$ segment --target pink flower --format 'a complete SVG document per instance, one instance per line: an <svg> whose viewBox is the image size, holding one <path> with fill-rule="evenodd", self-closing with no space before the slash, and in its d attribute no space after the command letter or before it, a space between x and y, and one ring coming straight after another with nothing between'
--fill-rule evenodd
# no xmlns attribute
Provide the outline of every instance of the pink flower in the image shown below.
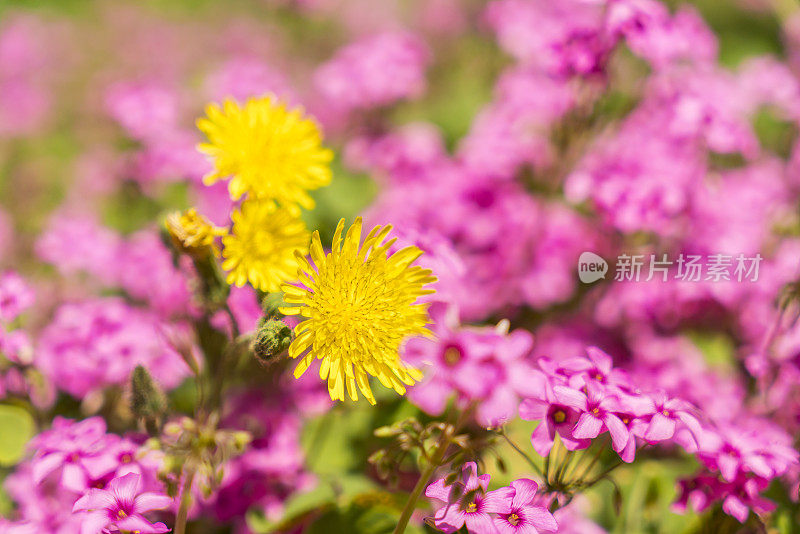
<svg viewBox="0 0 800 534"><path fill-rule="evenodd" d="M346 110L370 108L390 104L400 99L419 96L425 88L424 71L429 59L429 52L425 43L411 33L390 33L374 35L352 43L339 50L332 59L318 68L314 76L315 85L325 99L327 106L335 106Z"/></svg>
<svg viewBox="0 0 800 534"><path fill-rule="evenodd" d="M533 337L527 332L520 329L509 333L507 321L503 321L495 327L466 327L460 325L455 307L438 303L430 308L437 339L417 338L409 339L403 349L406 360L422 368L427 375L424 381L409 390L409 398L428 413L442 413L449 398L455 396L458 405L465 406L471 402L477 402L476 420L484 426L495 426L510 420L516 412L520 397L538 395L543 389L543 378L527 360L533 345Z"/></svg>
<svg viewBox="0 0 800 534"><path fill-rule="evenodd" d="M130 306L120 299L111 297L64 304L58 308L51 323L44 328L39 337L34 364L60 388L77 398L83 398L87 393L112 385L126 383L137 364L144 365L161 385L168 388L176 387L190 372L182 358L166 341L167 325L148 311Z"/></svg>
<svg viewBox="0 0 800 534"><path fill-rule="evenodd" d="M486 492L491 476L486 474L477 477L477 466L475 462L467 462L462 468L461 476L452 485L446 485L443 477L426 488L425 495L446 504L434 514L434 522L437 528L447 533L455 532L466 525L467 529L474 534L493 534L497 531L489 514L510 514L514 489L506 487L493 491Z"/></svg>
<svg viewBox="0 0 800 534"><path fill-rule="evenodd" d="M517 0L497 0L490 3L485 12L485 19L497 35L497 40L501 47L521 61L533 65L553 75L590 74L600 70L605 57L614 43L603 35L603 11L601 2L588 2L577 0L563 0L558 2Z"/></svg>
<svg viewBox="0 0 800 534"><path fill-rule="evenodd" d="M674 438L690 451L696 451L698 442L700 444L703 434L703 430L698 420L691 412L693 407L683 399L669 398L663 392L658 392L652 395L652 405L650 422L645 432L644 437L647 441L654 442L662 441Z"/></svg>
<svg viewBox="0 0 800 534"><path fill-rule="evenodd" d="M39 484L52 473L59 473L60 484L63 488L80 493L86 490L92 483L115 466L104 465L98 470L98 464L106 464L101 459L110 442L107 434L105 421L99 417L94 417L78 422L56 416L50 429L41 433L30 442L30 448L36 452L31 462L34 483Z"/></svg>
<svg viewBox="0 0 800 534"><path fill-rule="evenodd" d="M654 0L616 0L608 3L607 24L609 33L622 35L633 52L644 58L656 69L663 69L682 61L691 61L699 63L707 63L714 60L717 54L717 44L716 37L697 12L691 8L684 5L674 16L670 15L668 7L661 2Z"/></svg>
<svg viewBox="0 0 800 534"><path fill-rule="evenodd" d="M141 493L141 478L133 472L110 481L106 489L92 489L75 503L73 512L86 512L82 517L81 534L99 534L113 528L120 531L131 531L149 534L170 532L164 523L152 523L145 518L143 514L152 510L164 509L172 504L172 499L166 495L155 493Z"/></svg>
<svg viewBox="0 0 800 534"><path fill-rule="evenodd" d="M746 522L751 510L758 514L769 513L775 509L775 504L761 496L760 492L766 489L768 482L764 479L747 479L740 477L731 482L726 482L706 472L702 472L689 479L680 481L680 487L679 498L673 506L676 511L683 512L690 505L696 512L701 512L717 501L722 501L722 510L742 523Z"/></svg>
<svg viewBox="0 0 800 534"><path fill-rule="evenodd" d="M514 493L509 512L499 514L493 521L500 534L536 534L558 531L558 524L552 514L544 507L535 503L538 484L532 480L523 478L516 480L511 483Z"/></svg>
<svg viewBox="0 0 800 534"><path fill-rule="evenodd" d="M35 296L31 287L15 272L7 272L0 276L0 322L9 323L13 321L33 304Z"/></svg>
<svg viewBox="0 0 800 534"><path fill-rule="evenodd" d="M189 283L189 270L174 266L171 251L163 243L155 230L141 230L127 238L122 251L117 274L118 285L134 298L147 302L160 317L191 315L194 311Z"/></svg>
<svg viewBox="0 0 800 534"><path fill-rule="evenodd" d="M125 130L128 135L137 140L146 141L158 138L173 131L177 127L179 110L179 96L176 91L169 88L154 80L139 83L123 82L117 83L108 88L106 92L105 104L109 113Z"/></svg>
<svg viewBox="0 0 800 534"><path fill-rule="evenodd" d="M249 98L269 94L275 95L291 104L298 103L298 99L282 73L278 71L271 65L254 57L244 56L238 56L227 61L209 75L205 83L209 100L218 101L230 98L243 102Z"/></svg>
<svg viewBox="0 0 800 534"><path fill-rule="evenodd" d="M596 347L587 347L586 352L587 356L574 357L563 360L558 363L561 370L571 376L575 374L584 374L589 379L605 385L616 386L624 386L628 384L628 375L622 369L614 368L612 357Z"/></svg>
<svg viewBox="0 0 800 534"><path fill-rule="evenodd" d="M613 447L617 450L622 450L628 441L629 434L625 424L613 413L621 409L618 398L603 391L596 383L590 381L585 384L587 392L586 394L572 388L558 385L552 387L557 398L565 405L575 410L580 414L571 435L577 439L592 439L598 436L601 432L608 431L611 435Z"/></svg>
<svg viewBox="0 0 800 534"><path fill-rule="evenodd" d="M123 249L122 239L117 233L103 226L92 215L77 215L60 213L51 217L45 231L40 235L35 244L35 252L39 258L54 265L62 275L68 276L83 273L89 274L106 286L111 285L116 281L119 257Z"/></svg>
<svg viewBox="0 0 800 534"><path fill-rule="evenodd" d="M525 398L519 406L519 415L524 420L540 420L539 424L531 435L531 442L535 451L542 456L547 456L552 447L557 432L568 450L575 450L588 448L591 440L574 438L572 431L580 416L579 412L569 406L570 398L564 398L555 392L555 388L548 382L542 396L535 398Z"/></svg>

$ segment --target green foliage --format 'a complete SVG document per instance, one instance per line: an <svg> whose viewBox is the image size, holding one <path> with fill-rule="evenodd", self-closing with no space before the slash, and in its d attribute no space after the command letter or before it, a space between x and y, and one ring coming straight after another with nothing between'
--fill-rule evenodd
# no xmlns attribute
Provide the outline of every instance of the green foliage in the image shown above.
<svg viewBox="0 0 800 534"><path fill-rule="evenodd" d="M759 112L754 119L753 126L761 144L765 149L769 150L785 159L789 158L795 143L798 137L798 129L796 125L776 115L770 109L764 109Z"/></svg>
<svg viewBox="0 0 800 534"><path fill-rule="evenodd" d="M364 402L337 406L329 412L308 422L301 440L310 470L317 475L319 482L313 490L295 495L287 501L285 514L280 522L272 522L259 513L248 514L248 525L257 533L271 533L285 530L297 525L308 525L305 532L346 533L384 533L383 526L396 524L403 500L382 489L377 482L364 474L368 469L366 459L377 446L372 434L373 429L400 418L398 414L403 413L408 402L395 399L395 402L381 403L375 408Z"/></svg>
<svg viewBox="0 0 800 534"><path fill-rule="evenodd" d="M706 362L710 367L720 371L729 371L733 370L736 364L736 360L735 347L729 337L720 333L706 332L690 332L688 336L703 354Z"/></svg>
<svg viewBox="0 0 800 534"><path fill-rule="evenodd" d="M588 495L600 523L612 534L636 534L641 533L676 534L689 532L698 521L698 517L690 511L682 515L671 511L671 506L677 495L677 479L694 471L694 464L688 460L650 459L639 457L636 462L635 466L622 468L614 472L613 476L621 495L621 501L615 502L615 487L601 481Z"/></svg>
<svg viewBox="0 0 800 534"><path fill-rule="evenodd" d="M781 534L800 534L800 504L791 499L784 483L780 481L774 481L765 494L766 497L777 504L777 508L770 518L771 522L770 526L777 530Z"/></svg>
<svg viewBox="0 0 800 534"><path fill-rule="evenodd" d="M15 464L24 456L26 444L34 434L35 426L34 421L30 413L21 407L3 404L0 408L0 466L10 466Z"/></svg>
<svg viewBox="0 0 800 534"><path fill-rule="evenodd" d="M776 16L768 10L760 11L737 8L736 2L715 0L696 0L689 2L685 0L666 0L670 4L676 6L688 4L698 9L701 15L714 32L719 42L719 52L720 62L727 67L735 67L748 57L765 54L783 55L780 23Z"/></svg>

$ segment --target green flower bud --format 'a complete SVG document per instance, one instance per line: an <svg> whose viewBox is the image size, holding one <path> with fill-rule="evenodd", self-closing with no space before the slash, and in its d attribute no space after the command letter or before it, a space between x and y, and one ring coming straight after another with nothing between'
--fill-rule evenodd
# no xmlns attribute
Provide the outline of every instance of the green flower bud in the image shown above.
<svg viewBox="0 0 800 534"><path fill-rule="evenodd" d="M164 394L154 381L147 370L141 365L137 365L133 372L131 379L132 390L131 403L131 409L135 417L142 419L148 422L153 422L160 421L163 417L166 411L167 405L166 398Z"/></svg>
<svg viewBox="0 0 800 534"><path fill-rule="evenodd" d="M257 333L253 345L253 351L258 361L266 366L274 361L274 357L287 349L293 340L293 332L286 324L281 321L275 320L267 320L262 324Z"/></svg>

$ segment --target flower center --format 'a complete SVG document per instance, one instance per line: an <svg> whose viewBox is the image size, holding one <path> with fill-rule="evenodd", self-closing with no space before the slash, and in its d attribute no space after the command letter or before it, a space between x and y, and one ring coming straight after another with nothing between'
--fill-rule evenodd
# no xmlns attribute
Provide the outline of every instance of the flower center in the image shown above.
<svg viewBox="0 0 800 534"><path fill-rule="evenodd" d="M467 513L476 513L477 511L477 505L474 503L469 503L465 509L466 514Z"/></svg>
<svg viewBox="0 0 800 534"><path fill-rule="evenodd" d="M598 373L596 373L594 379L599 382L603 382L604 377L603 376L602 374Z"/></svg>
<svg viewBox="0 0 800 534"><path fill-rule="evenodd" d="M462 352L457 348L452 346L445 349L443 356L443 358L446 364L451 367L458 364L462 358Z"/></svg>
<svg viewBox="0 0 800 534"><path fill-rule="evenodd" d="M670 413L667 409L663 409L661 413L666 417L670 417Z"/></svg>
<svg viewBox="0 0 800 534"><path fill-rule="evenodd" d="M599 414L599 409L600 408L596 407L592 409L591 412L596 415L597 414Z"/></svg>
<svg viewBox="0 0 800 534"><path fill-rule="evenodd" d="M131 462L132 461L132 457L130 454L126 453L120 459L121 463L126 464Z"/></svg>
<svg viewBox="0 0 800 534"><path fill-rule="evenodd" d="M127 517L128 515L124 510L120 509L117 513L118 518L123 519Z"/></svg>
<svg viewBox="0 0 800 534"><path fill-rule="evenodd" d="M553 420L557 423L563 423L566 419L566 414L563 410L559 410L553 413Z"/></svg>

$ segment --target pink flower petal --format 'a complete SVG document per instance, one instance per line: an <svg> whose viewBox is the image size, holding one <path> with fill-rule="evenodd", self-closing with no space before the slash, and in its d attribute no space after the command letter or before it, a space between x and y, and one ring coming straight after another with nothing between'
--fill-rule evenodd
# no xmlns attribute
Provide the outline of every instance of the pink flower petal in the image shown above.
<svg viewBox="0 0 800 534"><path fill-rule="evenodd" d="M72 512L83 511L109 509L114 506L115 506L116 502L113 496L109 491L93 488L74 503Z"/></svg>
<svg viewBox="0 0 800 534"><path fill-rule="evenodd" d="M532 502L536 495L538 488L538 484L533 480L525 478L514 480L511 484L515 491L515 495L513 501L513 507L521 507Z"/></svg>
<svg viewBox="0 0 800 534"><path fill-rule="evenodd" d="M542 507L529 507L525 509L525 514L538 532L554 532L558 530L558 524L553 516L549 511Z"/></svg>
<svg viewBox="0 0 800 534"><path fill-rule="evenodd" d="M603 420L611 436L614 450L618 452L624 448L627 445L629 436L629 431L623 422L616 416L612 414L607 414Z"/></svg>
<svg viewBox="0 0 800 534"><path fill-rule="evenodd" d="M597 437L599 434L603 424L603 421L589 413L582 413L575 427L572 432L573 437L580 439L588 439Z"/></svg>
<svg viewBox="0 0 800 534"><path fill-rule="evenodd" d="M587 408L587 397L579 391L568 387L558 385L553 388L556 399L559 403L579 411L585 411Z"/></svg>
<svg viewBox="0 0 800 534"><path fill-rule="evenodd" d="M675 434L676 422L660 413L655 413L652 418L649 426L645 434L644 438L649 441L662 441L670 438Z"/></svg>
<svg viewBox="0 0 800 534"><path fill-rule="evenodd" d="M131 514L131 515L123 519L116 521L116 525L119 529L124 531L139 532L142 534L158 534L168 532L171 530L162 523L151 523L142 516L138 514Z"/></svg>
<svg viewBox="0 0 800 534"><path fill-rule="evenodd" d="M515 491L510 487L505 487L492 491L488 492L484 495L481 506L481 511L487 513L509 513L511 509L511 506Z"/></svg>
<svg viewBox="0 0 800 534"><path fill-rule="evenodd" d="M139 495L135 498L134 505L134 511L137 513L143 513L152 510L159 510L169 507L174 500L166 495L147 492Z"/></svg>
<svg viewBox="0 0 800 534"><path fill-rule="evenodd" d="M104 511L99 512L81 513L80 522L81 527L80 534L100 534L109 523L108 514Z"/></svg>
<svg viewBox="0 0 800 534"><path fill-rule="evenodd" d="M542 420L533 432L531 436L531 442L534 449L539 455L543 457L548 455L554 443L555 432L549 425L546 420Z"/></svg>

